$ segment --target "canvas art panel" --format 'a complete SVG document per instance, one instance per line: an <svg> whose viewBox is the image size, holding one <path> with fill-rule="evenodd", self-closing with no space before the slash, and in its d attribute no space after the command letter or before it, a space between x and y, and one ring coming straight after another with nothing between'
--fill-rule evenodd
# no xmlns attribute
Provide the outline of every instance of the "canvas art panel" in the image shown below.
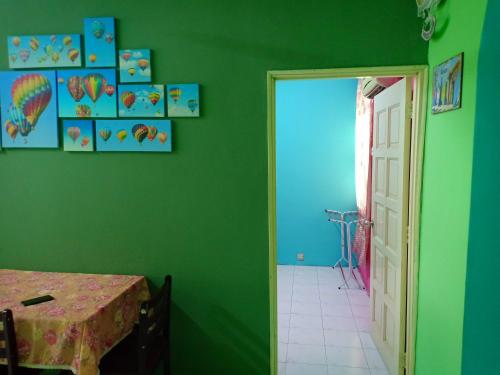
<svg viewBox="0 0 500 375"><path fill-rule="evenodd" d="M94 150L94 137L93 120L65 120L63 123L63 143L64 151L91 152Z"/></svg>
<svg viewBox="0 0 500 375"><path fill-rule="evenodd" d="M95 118L116 117L117 113L116 80L116 73L114 69L80 69L78 70L61 70L57 72L59 116L69 118Z"/></svg>
<svg viewBox="0 0 500 375"><path fill-rule="evenodd" d="M9 36L7 39L7 44L9 59L9 68L14 69L39 68L81 67L82 63L81 58L81 46L80 35L76 34L63 34L59 35L44 35L22 36Z"/></svg>
<svg viewBox="0 0 500 375"><path fill-rule="evenodd" d="M0 72L0 90L2 147L7 148L58 148L57 93L56 84L56 75L54 71L11 71L9 72Z"/></svg>
<svg viewBox="0 0 500 375"><path fill-rule="evenodd" d="M136 49L130 50L119 50L119 60L120 82L124 83L147 82L151 82L151 53L149 49Z"/></svg>
<svg viewBox="0 0 500 375"><path fill-rule="evenodd" d="M168 117L200 117L199 98L199 84L167 84L167 88L166 92L167 96Z"/></svg>
<svg viewBox="0 0 500 375"><path fill-rule="evenodd" d="M164 85L150 85L132 84L124 85L120 84L118 87L118 109L119 117L165 117Z"/></svg>
<svg viewBox="0 0 500 375"><path fill-rule="evenodd" d="M461 107L461 106L463 71L463 53L451 58L438 66L434 69L432 99L432 113L439 113L457 109Z"/></svg>
<svg viewBox="0 0 500 375"><path fill-rule="evenodd" d="M140 152L172 152L172 145L171 120L146 119L126 120L120 120L96 120L96 147L97 151L113 152L123 151Z"/></svg>
<svg viewBox="0 0 500 375"><path fill-rule="evenodd" d="M99 18L84 18L84 25L85 49L86 63L86 67L116 67L115 25L115 19L112 17L103 17Z"/></svg>

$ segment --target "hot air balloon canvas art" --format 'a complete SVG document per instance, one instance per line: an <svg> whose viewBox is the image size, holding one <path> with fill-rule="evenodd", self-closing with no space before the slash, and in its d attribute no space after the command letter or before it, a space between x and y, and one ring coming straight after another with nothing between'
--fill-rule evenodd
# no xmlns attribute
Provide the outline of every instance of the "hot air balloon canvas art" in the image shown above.
<svg viewBox="0 0 500 375"><path fill-rule="evenodd" d="M151 82L151 53L149 49L135 49L131 50L119 50L119 60L120 82L124 83L147 82Z"/></svg>
<svg viewBox="0 0 500 375"><path fill-rule="evenodd" d="M65 120L63 123L63 139L64 151L91 152L94 150L94 139L93 120Z"/></svg>
<svg viewBox="0 0 500 375"><path fill-rule="evenodd" d="M59 116L67 118L98 118L117 117L116 90L116 73L114 69L80 69L78 70L62 70L57 72L58 98Z"/></svg>
<svg viewBox="0 0 500 375"><path fill-rule="evenodd" d="M172 152L172 143L171 120L143 119L136 119L134 120L96 120L96 151L111 152L127 151L134 152Z"/></svg>
<svg viewBox="0 0 500 375"><path fill-rule="evenodd" d="M112 17L103 17L99 18L84 18L84 25L85 49L86 63L86 67L116 67L115 25L115 19Z"/></svg>
<svg viewBox="0 0 500 375"><path fill-rule="evenodd" d="M74 34L62 34L60 35L44 35L22 36L9 36L7 40L7 44L9 60L9 68L14 69L39 68L82 67L81 54L81 41L80 35Z"/></svg>
<svg viewBox="0 0 500 375"><path fill-rule="evenodd" d="M54 71L13 71L11 72L0 72L0 90L2 142L3 148L58 148L58 135L56 75Z"/></svg>
<svg viewBox="0 0 500 375"><path fill-rule="evenodd" d="M199 92L199 84L167 84L166 90L168 111L168 117L200 117Z"/></svg>
<svg viewBox="0 0 500 375"><path fill-rule="evenodd" d="M164 85L150 85L130 84L128 85L118 85L118 109L119 117L165 117Z"/></svg>

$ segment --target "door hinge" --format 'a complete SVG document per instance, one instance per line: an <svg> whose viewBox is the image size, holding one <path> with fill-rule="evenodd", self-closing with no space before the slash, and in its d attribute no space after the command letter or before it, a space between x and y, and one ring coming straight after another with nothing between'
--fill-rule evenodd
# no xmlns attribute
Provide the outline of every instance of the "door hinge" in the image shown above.
<svg viewBox="0 0 500 375"><path fill-rule="evenodd" d="M400 357L401 368L406 369L406 367L407 353L405 352L403 353L401 353L401 359Z"/></svg>

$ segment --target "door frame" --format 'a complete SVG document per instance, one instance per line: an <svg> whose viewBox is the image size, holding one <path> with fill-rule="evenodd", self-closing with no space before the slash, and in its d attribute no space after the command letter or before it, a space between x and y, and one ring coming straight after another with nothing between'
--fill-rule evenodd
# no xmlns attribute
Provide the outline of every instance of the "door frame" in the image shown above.
<svg viewBox="0 0 500 375"><path fill-rule="evenodd" d="M270 339L271 357L271 375L278 375L278 346L277 329L278 325L277 302L277 224L276 199L276 81L283 80L321 79L396 76L415 77L415 88L412 113L413 122L411 132L409 203L408 249L407 278L407 300L400 303L406 303L406 357L404 361L407 375L414 375L418 288L418 276L420 229L420 214L423 158L427 100L428 72L428 65L411 65L407 66L391 66L329 69L267 71L267 102L268 172L268 221L269 243Z"/></svg>

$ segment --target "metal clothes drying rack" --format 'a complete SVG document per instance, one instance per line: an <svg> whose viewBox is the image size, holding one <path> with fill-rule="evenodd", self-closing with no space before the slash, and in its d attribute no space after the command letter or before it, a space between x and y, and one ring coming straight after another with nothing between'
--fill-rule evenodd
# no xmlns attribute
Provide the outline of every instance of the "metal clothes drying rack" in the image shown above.
<svg viewBox="0 0 500 375"><path fill-rule="evenodd" d="M341 230L341 256L337 261L332 268L334 268L340 265L340 270L344 282L337 288L340 289L345 288L350 289L348 281L354 279L359 289L365 289L363 285L359 281L356 276L352 262L351 230L351 225L360 222L357 219L348 221L348 219L356 218L358 214L358 211L342 211L325 209L325 213L329 215L328 221L331 222L340 224ZM349 271L348 278L346 278L342 265L345 262L347 262ZM346 256L345 235L347 233L347 258Z"/></svg>

